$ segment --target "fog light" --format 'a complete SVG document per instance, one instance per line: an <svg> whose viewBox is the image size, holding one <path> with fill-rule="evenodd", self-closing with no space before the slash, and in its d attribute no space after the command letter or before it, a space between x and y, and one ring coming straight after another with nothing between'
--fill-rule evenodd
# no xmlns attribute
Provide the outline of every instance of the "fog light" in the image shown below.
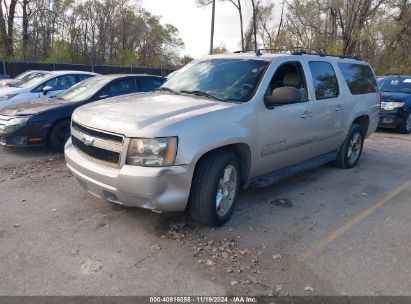
<svg viewBox="0 0 411 304"><path fill-rule="evenodd" d="M391 118L384 118L383 121L383 123L392 123L394 120Z"/></svg>
<svg viewBox="0 0 411 304"><path fill-rule="evenodd" d="M29 142L41 142L42 140L42 138L38 138L36 137L34 138L29 138Z"/></svg>
<svg viewBox="0 0 411 304"><path fill-rule="evenodd" d="M13 141L15 145L26 145L27 143L27 137L15 137L11 140Z"/></svg>

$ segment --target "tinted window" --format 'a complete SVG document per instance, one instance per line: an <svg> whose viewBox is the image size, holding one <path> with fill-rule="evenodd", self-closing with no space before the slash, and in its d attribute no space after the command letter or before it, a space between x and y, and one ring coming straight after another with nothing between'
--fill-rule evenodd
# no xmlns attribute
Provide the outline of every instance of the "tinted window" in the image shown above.
<svg viewBox="0 0 411 304"><path fill-rule="evenodd" d="M93 77L93 75L84 74L81 74L77 75L77 76L80 82L81 81L82 81L91 77Z"/></svg>
<svg viewBox="0 0 411 304"><path fill-rule="evenodd" d="M116 80L111 83L105 88L104 93L103 95L107 95L110 97L116 96L133 93L136 92L135 78L125 78L127 79L122 79Z"/></svg>
<svg viewBox="0 0 411 304"><path fill-rule="evenodd" d="M142 89L141 91L146 92L152 91L162 85L163 81L161 78L140 78Z"/></svg>
<svg viewBox="0 0 411 304"><path fill-rule="evenodd" d="M354 64L340 63L338 64L350 90L353 95L373 93L378 91L377 84L376 80L370 67L366 65Z"/></svg>
<svg viewBox="0 0 411 304"><path fill-rule="evenodd" d="M309 62L309 65L315 89L316 99L324 99L336 97L339 95L339 90L338 83L335 72L331 64L326 62Z"/></svg>
<svg viewBox="0 0 411 304"><path fill-rule="evenodd" d="M254 93L258 85L261 78L270 62L265 60L243 59L205 59L207 60L198 61L188 64L177 72L174 76L164 83L163 87L169 88L178 91L189 91L193 92L198 91L212 95L225 101L246 102L250 100Z"/></svg>

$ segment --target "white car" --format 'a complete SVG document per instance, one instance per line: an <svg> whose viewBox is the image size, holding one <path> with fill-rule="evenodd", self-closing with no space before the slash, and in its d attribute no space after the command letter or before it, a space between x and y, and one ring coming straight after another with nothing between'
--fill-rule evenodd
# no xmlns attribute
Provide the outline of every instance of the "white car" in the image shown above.
<svg viewBox="0 0 411 304"><path fill-rule="evenodd" d="M96 73L77 71L54 71L41 74L29 79L22 81L15 86L14 87L4 88L0 90L0 109L7 107L7 106L22 103L28 100L39 99L45 97L53 97L79 82L83 80L97 75Z"/></svg>
<svg viewBox="0 0 411 304"><path fill-rule="evenodd" d="M15 78L11 79L4 79L0 80L0 88L7 87L12 87L22 81L27 80L41 74L48 73L47 71L41 70L28 70L16 76Z"/></svg>

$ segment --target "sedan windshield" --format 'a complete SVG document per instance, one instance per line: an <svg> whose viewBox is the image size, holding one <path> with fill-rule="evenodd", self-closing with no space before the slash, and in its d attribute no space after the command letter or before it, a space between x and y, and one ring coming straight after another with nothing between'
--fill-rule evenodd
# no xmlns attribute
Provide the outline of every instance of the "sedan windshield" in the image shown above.
<svg viewBox="0 0 411 304"><path fill-rule="evenodd" d="M73 86L57 96L58 99L64 100L70 102L76 102L86 100L90 98L102 88L109 82L113 79L112 77L100 76L89 78Z"/></svg>
<svg viewBox="0 0 411 304"><path fill-rule="evenodd" d="M42 83L42 81L48 78L53 75L50 73L42 73L44 74L39 74L33 77L23 80L16 85L16 87L21 88L28 88L32 86L36 86Z"/></svg>
<svg viewBox="0 0 411 304"><path fill-rule="evenodd" d="M186 94L190 94L223 101L246 102L251 99L258 85L261 78L270 62L262 60L246 59L209 59L188 65L180 70L161 87L160 90L167 90Z"/></svg>
<svg viewBox="0 0 411 304"><path fill-rule="evenodd" d="M378 84L378 85L381 91L390 92L394 92L411 93L411 77L409 78L395 77L385 77L377 80Z"/></svg>

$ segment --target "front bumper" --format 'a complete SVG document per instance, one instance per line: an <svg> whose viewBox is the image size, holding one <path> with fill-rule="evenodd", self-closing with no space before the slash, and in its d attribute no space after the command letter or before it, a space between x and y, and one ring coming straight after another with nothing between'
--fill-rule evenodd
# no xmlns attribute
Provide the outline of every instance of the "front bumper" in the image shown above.
<svg viewBox="0 0 411 304"><path fill-rule="evenodd" d="M121 167L110 167L92 160L72 145L70 138L65 147L65 155L67 166L79 183L83 189L100 198L116 203L132 207L138 207L163 212L176 212L185 210L188 200L193 172L192 166L186 165L161 168L142 167L125 165Z"/></svg>
<svg viewBox="0 0 411 304"><path fill-rule="evenodd" d="M30 124L30 123L11 133L2 133L2 130L0 128L0 144L4 146L15 147L21 147L42 146L47 145L48 139L49 127L45 128L42 124Z"/></svg>
<svg viewBox="0 0 411 304"><path fill-rule="evenodd" d="M393 110L382 110L379 114L379 122L378 127L385 128L396 128L402 123L405 118L405 112L401 109L403 108L397 108Z"/></svg>

